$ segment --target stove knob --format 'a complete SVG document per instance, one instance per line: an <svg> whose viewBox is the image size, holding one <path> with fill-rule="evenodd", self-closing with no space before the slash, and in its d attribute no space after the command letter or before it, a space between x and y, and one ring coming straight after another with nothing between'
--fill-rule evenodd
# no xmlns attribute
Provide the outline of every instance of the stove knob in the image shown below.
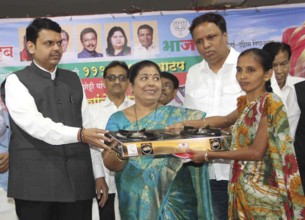
<svg viewBox="0 0 305 220"><path fill-rule="evenodd" d="M211 149L212 150L220 150L221 148L220 139L216 138L218 139L210 139Z"/></svg>

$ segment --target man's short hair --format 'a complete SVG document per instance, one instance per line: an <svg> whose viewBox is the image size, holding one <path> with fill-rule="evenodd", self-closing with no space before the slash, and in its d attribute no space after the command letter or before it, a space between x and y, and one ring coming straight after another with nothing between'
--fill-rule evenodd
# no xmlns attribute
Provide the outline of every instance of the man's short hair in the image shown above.
<svg viewBox="0 0 305 220"><path fill-rule="evenodd" d="M63 29L62 28L61 33L64 33L66 36L68 42L69 40L69 33Z"/></svg>
<svg viewBox="0 0 305 220"><path fill-rule="evenodd" d="M82 38L85 34L90 33L94 33L94 34L97 39L97 33L93 28L89 27L88 28L84 28L81 32L80 35L80 39L82 43Z"/></svg>
<svg viewBox="0 0 305 220"><path fill-rule="evenodd" d="M137 34L139 34L139 31L142 29L146 29L150 30L150 31L153 35L153 29L150 25L146 24L142 24L144 25L141 25L138 27Z"/></svg>
<svg viewBox="0 0 305 220"><path fill-rule="evenodd" d="M192 23L189 29L192 35L195 28L199 25L205 22L213 23L220 29L222 33L227 33L226 22L223 16L219 14L210 12L211 13L206 13L197 17L193 19Z"/></svg>
<svg viewBox="0 0 305 220"><path fill-rule="evenodd" d="M171 80L174 86L174 89L177 89L179 86L179 81L177 77L173 74L165 71L164 71L160 73L161 78L165 78Z"/></svg>
<svg viewBox="0 0 305 220"><path fill-rule="evenodd" d="M36 44L36 41L38 37L39 32L44 29L46 30L50 30L54 31L58 33L61 33L61 28L59 24L55 22L50 19L46 18L35 18L29 25L26 29L26 37L27 41L30 41Z"/></svg>
<svg viewBox="0 0 305 220"><path fill-rule="evenodd" d="M106 66L103 73L103 77L105 80L108 73L108 70L113 67L119 66L126 70L126 74L129 79L129 69L126 63L125 62L114 60L116 61L113 61Z"/></svg>
<svg viewBox="0 0 305 220"><path fill-rule="evenodd" d="M289 61L292 54L290 45L286 44L287 43L277 42L269 42L264 45L262 49L266 51L272 56L272 58L273 62L276 56L279 52L287 52Z"/></svg>

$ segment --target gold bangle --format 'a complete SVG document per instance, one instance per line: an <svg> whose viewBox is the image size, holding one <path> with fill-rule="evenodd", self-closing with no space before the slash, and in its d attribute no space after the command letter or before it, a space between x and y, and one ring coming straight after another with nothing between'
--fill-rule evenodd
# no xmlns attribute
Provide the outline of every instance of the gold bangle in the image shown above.
<svg viewBox="0 0 305 220"><path fill-rule="evenodd" d="M82 128L80 134L80 139L82 143L86 144L88 142L85 141L84 134L85 128Z"/></svg>
<svg viewBox="0 0 305 220"><path fill-rule="evenodd" d="M208 153L209 152L205 151L204 156L205 161L208 162L209 162Z"/></svg>

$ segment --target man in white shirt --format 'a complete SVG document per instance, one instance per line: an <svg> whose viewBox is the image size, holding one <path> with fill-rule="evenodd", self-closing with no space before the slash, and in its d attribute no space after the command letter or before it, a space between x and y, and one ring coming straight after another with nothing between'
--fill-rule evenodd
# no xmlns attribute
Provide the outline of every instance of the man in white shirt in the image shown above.
<svg viewBox="0 0 305 220"><path fill-rule="evenodd" d="M161 75L162 87L162 92L160 97L159 102L160 103L164 105L177 106L181 106L181 103L177 102L175 99L175 98L177 94L179 85L179 81L177 77L173 74L168 72L162 71L160 77Z"/></svg>
<svg viewBox="0 0 305 220"><path fill-rule="evenodd" d="M289 73L290 65L290 60L292 52L290 47L288 44L279 42L270 42L265 44L262 49L268 52L272 55L273 59L273 70L274 74L272 76L271 81L271 85L273 92L281 97L287 109L287 114L291 132L292 137L294 138L299 119L301 112L298 105L295 89L294 85L297 83L305 80L304 78L291 76Z"/></svg>
<svg viewBox="0 0 305 220"><path fill-rule="evenodd" d="M153 29L150 25L146 24L142 24L144 25L139 26L137 32L138 39L140 44L134 47L134 55L137 56L146 56L155 55L159 53L159 48L155 45L153 43Z"/></svg>
<svg viewBox="0 0 305 220"><path fill-rule="evenodd" d="M102 142L110 140L102 135L106 132L101 129L91 128L87 101L79 78L76 73L56 67L62 57L61 36L61 27L55 22L47 18L35 18L26 29L27 49L33 56L33 62L27 67L8 76L5 85L5 102L10 115L10 126L12 133L9 143L9 153L10 167L8 189L8 196L14 198L18 217L23 220L60 219L72 219L76 220L91 219L92 213L92 198L102 190L107 191L107 186L103 180L103 174L102 165L99 160L100 152L96 150L90 150L89 144L101 148L109 148ZM95 179L97 183L97 188L95 188Z"/></svg>
<svg viewBox="0 0 305 220"><path fill-rule="evenodd" d="M128 74L128 65L124 62L117 61L113 61L105 67L103 78L104 77L105 86L107 90L107 96L105 101L99 103L91 104L89 106L93 126L104 129L105 128L109 118L112 114L116 112L124 109L134 104L134 101L130 99L125 95L129 85ZM118 203L116 195L116 187L115 183L114 172L109 171L106 167L104 167L106 180L109 190L108 200L105 206L99 209L100 219L107 220L116 220L120 219L118 208Z"/></svg>
<svg viewBox="0 0 305 220"><path fill-rule="evenodd" d="M236 109L237 105L237 97L242 96L242 91L236 79L236 66L239 53L227 45L228 40L225 19L220 15L216 13L206 13L194 19L190 28L193 40L199 53L202 57L203 61L191 67L188 72L185 87L185 97L183 105L185 107L200 110L207 113L207 117L216 115L223 116L228 114ZM227 190L229 177L230 165L230 161L220 160L215 160L210 163L209 170L212 197L214 212L216 220L223 219L228 220L228 194Z"/></svg>

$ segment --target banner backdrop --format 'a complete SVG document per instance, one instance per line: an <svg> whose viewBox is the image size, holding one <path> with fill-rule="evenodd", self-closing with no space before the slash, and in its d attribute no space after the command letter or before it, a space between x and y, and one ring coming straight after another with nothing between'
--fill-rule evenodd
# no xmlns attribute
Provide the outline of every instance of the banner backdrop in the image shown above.
<svg viewBox="0 0 305 220"><path fill-rule="evenodd" d="M161 70L173 73L179 78L181 88L178 94L178 99L183 99L186 73L191 66L201 61L200 57L197 52L188 29L193 19L208 11L175 11L173 12L153 12L138 14L116 14L81 16L57 17L51 18L60 24L69 35L67 48L60 63L60 67L74 71L78 74L82 81L83 87L90 103L99 102L105 98L105 90L102 77L105 66L112 60L121 60L130 65L140 60L149 59L159 64ZM305 4L296 4L271 7L265 7L245 9L236 9L221 11L216 11L224 16L227 22L229 45L240 51L253 47L261 47L268 41L284 41L290 44L294 52L292 59L292 75L305 77L305 29L304 25L305 19ZM0 83L9 74L30 64L31 58L27 56L27 52L24 48L24 42L25 29L33 19L0 19ZM111 56L105 52L108 46L107 37L113 27L119 27L124 30L127 40L127 46L131 48L130 54L119 56ZM80 33L86 28L93 28L97 33L97 46L96 51L104 56L93 58L78 58L78 54L82 51L83 47L80 40ZM155 47L152 54L136 51L140 45L137 33L138 26L147 24L153 28L153 43Z"/></svg>

